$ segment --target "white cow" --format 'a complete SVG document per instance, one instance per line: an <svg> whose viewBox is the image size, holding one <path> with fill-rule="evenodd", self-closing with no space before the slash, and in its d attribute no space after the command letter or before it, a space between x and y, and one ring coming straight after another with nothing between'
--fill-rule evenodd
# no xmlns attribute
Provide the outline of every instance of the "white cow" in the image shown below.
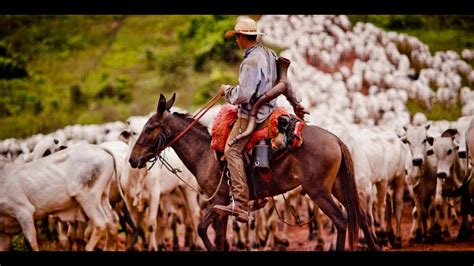
<svg viewBox="0 0 474 266"><path fill-rule="evenodd" d="M456 129L446 129L441 136L434 139L433 150L437 160L437 164L436 173L438 178L437 182L435 200L434 198L438 217L436 217L439 222L445 237L449 237L449 230L450 228L448 220L449 216L449 206L454 205L452 201L442 196L442 190L455 189L461 186L462 176L461 171L461 167L459 162L457 150L458 150L458 145L453 141L457 133L458 133Z"/></svg>
<svg viewBox="0 0 474 266"><path fill-rule="evenodd" d="M350 136L347 142L353 156L356 180L358 186L359 196L367 210L368 215L371 220L373 233L375 233L374 218L380 223L380 229L378 233L381 242L385 243L387 234L393 247L401 247L401 219L403 207L403 198L405 171L406 151L401 142L395 134L391 132L376 132L368 129L364 129ZM386 203L387 192L390 186L394 190L389 196L393 197L389 202L394 202L394 206L397 225L395 235L390 221L385 218L391 219L392 208L387 208ZM377 187L376 194L377 198L373 199L372 190L373 185ZM377 202L376 208L376 212L372 214L372 207L375 201Z"/></svg>
<svg viewBox="0 0 474 266"><path fill-rule="evenodd" d="M0 226L5 233L16 233L12 229L21 227L22 232L33 250L38 251L34 221L42 218L49 214L58 215L62 221L68 221L71 215L75 215L80 206L94 226L93 233L86 246L86 250L92 251L106 228L112 236L117 236L117 227L114 221L114 216L108 198L108 194L115 169L115 163L113 157L103 149L92 145L75 145L67 149L53 154L49 156L23 165L5 164L0 165L0 221L8 221L7 225Z"/></svg>
<svg viewBox="0 0 474 266"><path fill-rule="evenodd" d="M404 127L405 135L401 137L402 141L407 144L410 152L408 157L411 161L406 162L406 171L407 169L406 181L410 194L415 202L415 206L413 210L413 224L410 234L409 243L412 243L431 240L431 229L435 216L435 212L430 212L433 207L433 199L435 196L437 180L436 175L436 156L434 156L430 145L435 139L427 133L430 127L430 123L424 126L408 126Z"/></svg>

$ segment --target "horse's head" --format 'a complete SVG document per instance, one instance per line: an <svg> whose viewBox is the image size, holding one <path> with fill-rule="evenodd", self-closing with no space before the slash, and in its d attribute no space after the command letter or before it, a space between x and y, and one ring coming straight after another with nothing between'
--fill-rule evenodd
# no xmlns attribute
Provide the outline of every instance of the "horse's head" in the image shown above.
<svg viewBox="0 0 474 266"><path fill-rule="evenodd" d="M175 100L175 93L169 101L166 101L165 97L161 94L158 104L156 113L152 115L144 126L142 131L137 140L132 150L129 161L130 165L134 168L142 168L146 166L146 162L155 157L161 152L169 140L169 134L167 131L167 127L171 117L169 111Z"/></svg>

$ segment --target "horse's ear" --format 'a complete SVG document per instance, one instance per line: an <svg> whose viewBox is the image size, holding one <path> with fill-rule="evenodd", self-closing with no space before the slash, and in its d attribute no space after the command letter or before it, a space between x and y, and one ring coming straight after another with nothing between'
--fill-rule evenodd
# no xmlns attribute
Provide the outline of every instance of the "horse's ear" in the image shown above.
<svg viewBox="0 0 474 266"><path fill-rule="evenodd" d="M164 94L160 94L160 98L158 102L157 110L157 114L163 114L166 109L166 100L164 96L162 95Z"/></svg>
<svg viewBox="0 0 474 266"><path fill-rule="evenodd" d="M168 110L168 112L173 105L175 101L175 97L176 95L174 92L173 95L171 99L166 102L166 110Z"/></svg>

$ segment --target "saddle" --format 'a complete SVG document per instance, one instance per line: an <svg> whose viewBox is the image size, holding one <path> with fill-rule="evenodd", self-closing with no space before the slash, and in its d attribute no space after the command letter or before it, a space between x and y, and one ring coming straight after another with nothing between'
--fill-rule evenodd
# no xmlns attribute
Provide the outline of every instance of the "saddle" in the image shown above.
<svg viewBox="0 0 474 266"><path fill-rule="evenodd" d="M299 147L303 144L303 139L301 134L301 130L305 124L302 120L291 114L282 107L277 107L272 113L264 122L262 122L252 134L245 147L244 156L244 161L247 179L250 193L256 198L261 196L266 197L267 188L272 178L270 163L282 158L288 153ZM223 155L227 139L234 124L237 118L237 107L226 103L221 109L213 121L211 128L211 148L215 150L217 159L221 162L221 168L225 168L225 162Z"/></svg>

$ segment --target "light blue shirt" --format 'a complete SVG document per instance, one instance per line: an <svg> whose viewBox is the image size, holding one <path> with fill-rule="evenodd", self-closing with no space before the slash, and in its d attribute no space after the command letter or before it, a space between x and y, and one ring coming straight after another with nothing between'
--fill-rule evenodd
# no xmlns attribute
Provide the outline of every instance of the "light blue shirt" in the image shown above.
<svg viewBox="0 0 474 266"><path fill-rule="evenodd" d="M276 56L270 49L266 48L259 43L256 43L255 45L246 49L244 53L244 59L240 66L239 79L239 85L227 88L225 91L226 100L230 103L239 106L239 117L248 119L248 115L251 109L250 99L258 88L258 93L257 97L262 95L276 84L277 77ZM257 115L257 123L263 122L271 113L276 106L276 98L260 106Z"/></svg>

